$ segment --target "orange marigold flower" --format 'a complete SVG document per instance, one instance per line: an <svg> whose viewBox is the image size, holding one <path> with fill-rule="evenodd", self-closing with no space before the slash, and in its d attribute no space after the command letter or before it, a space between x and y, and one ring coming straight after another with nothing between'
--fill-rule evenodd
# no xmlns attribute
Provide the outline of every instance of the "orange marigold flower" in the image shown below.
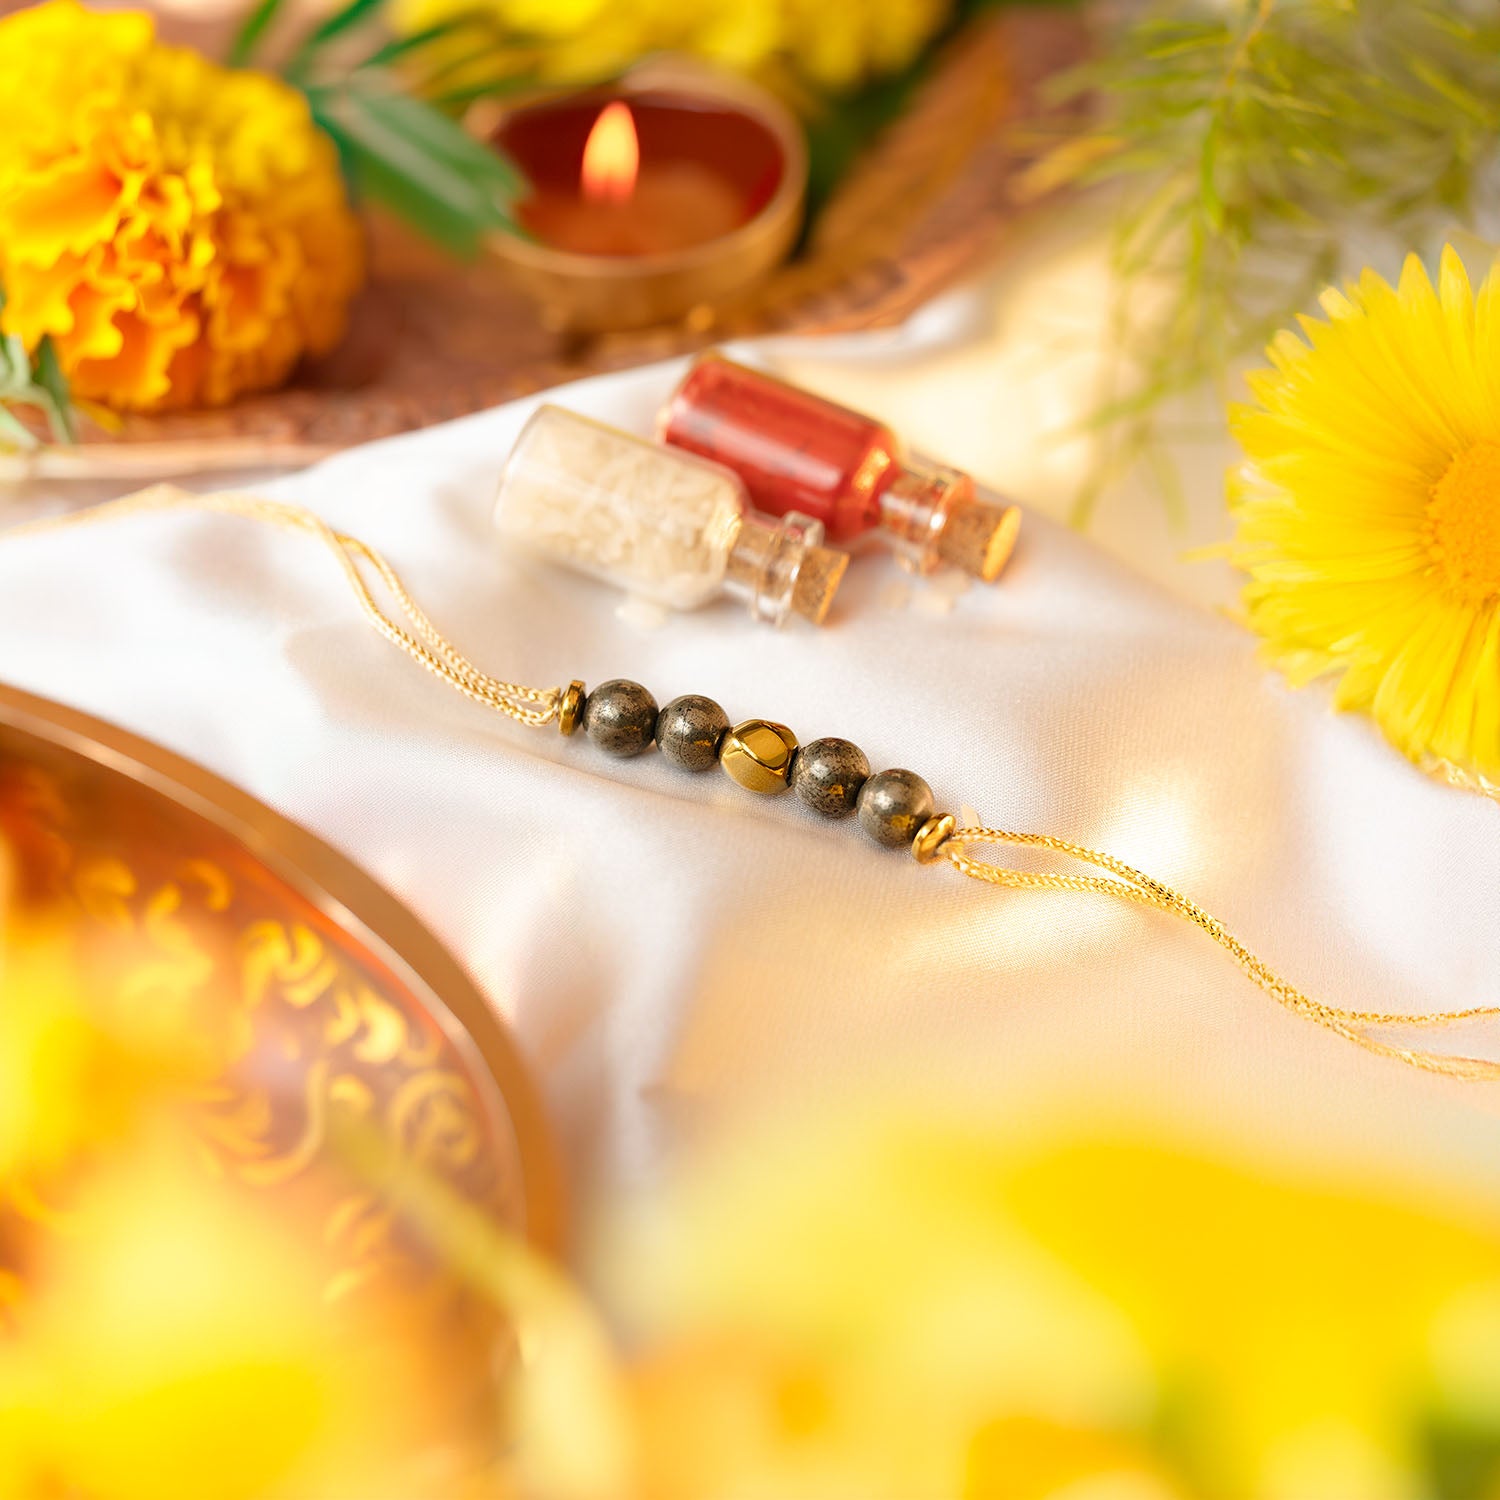
<svg viewBox="0 0 1500 1500"><path fill-rule="evenodd" d="M157 43L151 18L136 12L93 13L71 0L50 0L0 21L0 268L5 300L0 326L32 348L50 334L74 394L125 410L223 404L241 393L278 386L303 354L326 352L340 339L363 272L362 235L348 205L334 147L313 122L303 96L275 78L219 67L190 50Z"/></svg>

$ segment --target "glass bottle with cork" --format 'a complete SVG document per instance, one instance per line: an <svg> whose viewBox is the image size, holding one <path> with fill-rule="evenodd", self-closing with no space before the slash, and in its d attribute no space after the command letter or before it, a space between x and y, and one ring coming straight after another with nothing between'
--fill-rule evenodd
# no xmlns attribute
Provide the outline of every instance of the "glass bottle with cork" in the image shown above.
<svg viewBox="0 0 1500 1500"><path fill-rule="evenodd" d="M924 573L946 564L991 583L1000 575L1013 549L1021 520L1018 507L981 500L969 474L905 454L895 433L883 423L711 352L698 358L660 414L657 433L663 443L723 464L740 476L755 507L769 514L805 513L823 523L829 540L843 547L870 536L888 546L909 567Z"/></svg>
<svg viewBox="0 0 1500 1500"><path fill-rule="evenodd" d="M819 626L824 622L848 564L847 554L824 547L824 524L792 510L774 517L755 513L741 478L720 465L678 449L664 447L555 406L543 405L529 418L502 471L494 511L494 524L500 536L532 553L610 583L635 597L676 610L694 610L724 593L744 600L754 618L779 626L794 613Z"/></svg>

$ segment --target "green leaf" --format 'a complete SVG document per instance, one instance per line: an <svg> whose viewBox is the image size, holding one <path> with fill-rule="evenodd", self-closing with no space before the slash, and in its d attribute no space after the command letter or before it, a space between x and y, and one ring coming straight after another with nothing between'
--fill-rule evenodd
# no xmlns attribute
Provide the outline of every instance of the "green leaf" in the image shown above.
<svg viewBox="0 0 1500 1500"><path fill-rule="evenodd" d="M21 340L15 335L0 337L0 395L17 396L29 387L31 380L30 357Z"/></svg>
<svg viewBox="0 0 1500 1500"><path fill-rule="evenodd" d="M369 16L382 4L384 0L347 0L346 4L326 18L311 34L308 40L311 46L318 46L353 28Z"/></svg>
<svg viewBox="0 0 1500 1500"><path fill-rule="evenodd" d="M5 408L15 405L37 407L47 414L55 439L60 442L76 441L72 407L67 386L50 337L43 338L34 359L18 334L0 334L0 443L28 448L36 446L35 437ZM0 312L6 301L4 288L0 285Z"/></svg>
<svg viewBox="0 0 1500 1500"><path fill-rule="evenodd" d="M404 136L415 148L463 173L490 192L501 185L506 206L526 188L525 179L515 165L488 144L477 140L459 123L429 103L406 94L381 76L361 74L355 88L370 110L387 128Z"/></svg>
<svg viewBox="0 0 1500 1500"><path fill-rule="evenodd" d="M38 447L36 437L0 403L0 445L7 445L12 448L28 451Z"/></svg>
<svg viewBox="0 0 1500 1500"><path fill-rule="evenodd" d="M346 0L346 2L309 33L298 46L286 70L289 77L295 78L303 73L322 47L342 34L356 27L378 9L385 0Z"/></svg>
<svg viewBox="0 0 1500 1500"><path fill-rule="evenodd" d="M36 382L49 398L49 416L57 441L70 443L76 442L76 431L67 380L61 368L52 339L48 336L42 339L36 354Z"/></svg>
<svg viewBox="0 0 1500 1500"><path fill-rule="evenodd" d="M906 108L929 60L925 58L901 75L875 83L827 106L806 126L809 161L807 224L809 228L861 151Z"/></svg>
<svg viewBox="0 0 1500 1500"><path fill-rule="evenodd" d="M231 44L227 58L230 67L244 67L250 64L260 44L280 10L282 0L258 0Z"/></svg>
<svg viewBox="0 0 1500 1500"><path fill-rule="evenodd" d="M359 190L381 202L453 253L469 257L477 252L486 233L515 226L510 209L523 181L516 169L496 152L468 136L458 124L422 101L353 83L309 92L315 116L334 138Z"/></svg>
<svg viewBox="0 0 1500 1500"><path fill-rule="evenodd" d="M1205 132L1200 152L1199 169L1199 190L1201 207L1211 230L1217 233L1223 230L1225 222L1225 207L1217 189L1216 174L1220 135L1217 121L1212 121Z"/></svg>
<svg viewBox="0 0 1500 1500"><path fill-rule="evenodd" d="M470 22L465 16L442 21L400 37L389 40L375 50L359 65L363 68L382 68L407 56L433 42L468 29Z"/></svg>

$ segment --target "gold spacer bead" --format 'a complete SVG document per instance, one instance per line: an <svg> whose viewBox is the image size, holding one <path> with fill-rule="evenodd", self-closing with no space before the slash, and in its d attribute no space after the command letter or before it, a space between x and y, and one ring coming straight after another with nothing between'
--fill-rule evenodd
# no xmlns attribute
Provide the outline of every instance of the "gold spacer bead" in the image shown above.
<svg viewBox="0 0 1500 1500"><path fill-rule="evenodd" d="M785 790L788 784L792 762L798 746L797 738L787 726L757 719L743 722L727 732L720 748L720 763L727 774L740 785L757 793L772 794Z"/></svg>
<svg viewBox="0 0 1500 1500"><path fill-rule="evenodd" d="M568 736L574 734L580 725L585 698L585 684L580 680L574 679L561 694L558 705L558 724L561 735Z"/></svg>
<svg viewBox="0 0 1500 1500"><path fill-rule="evenodd" d="M929 818L916 833L911 846L913 857L921 864L931 864L939 857L942 847L955 833L957 826L954 816L949 813Z"/></svg>

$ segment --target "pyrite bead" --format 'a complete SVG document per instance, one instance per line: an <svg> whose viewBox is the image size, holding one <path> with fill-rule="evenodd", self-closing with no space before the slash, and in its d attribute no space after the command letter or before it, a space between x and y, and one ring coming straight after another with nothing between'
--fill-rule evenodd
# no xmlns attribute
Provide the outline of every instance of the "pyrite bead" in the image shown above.
<svg viewBox="0 0 1500 1500"><path fill-rule="evenodd" d="M583 727L590 740L600 749L611 755L628 758L642 753L652 744L659 709L652 695L640 684L628 680L616 679L605 682L588 694L583 711Z"/></svg>
<svg viewBox="0 0 1500 1500"><path fill-rule="evenodd" d="M829 818L843 817L853 811L861 789L870 775L870 764L863 752L851 742L840 738L822 738L812 742L801 749L794 764L791 784L799 799L815 811Z"/></svg>
<svg viewBox="0 0 1500 1500"><path fill-rule="evenodd" d="M681 769L692 772L702 772L717 765L719 745L730 726L726 712L712 699L699 695L685 695L674 699L662 709L657 719L655 732L658 745L665 758Z"/></svg>
<svg viewBox="0 0 1500 1500"><path fill-rule="evenodd" d="M923 778L908 770L894 769L875 774L864 783L858 798L858 814L861 827L877 842L888 847L910 847L918 832L934 812L933 792Z"/></svg>

